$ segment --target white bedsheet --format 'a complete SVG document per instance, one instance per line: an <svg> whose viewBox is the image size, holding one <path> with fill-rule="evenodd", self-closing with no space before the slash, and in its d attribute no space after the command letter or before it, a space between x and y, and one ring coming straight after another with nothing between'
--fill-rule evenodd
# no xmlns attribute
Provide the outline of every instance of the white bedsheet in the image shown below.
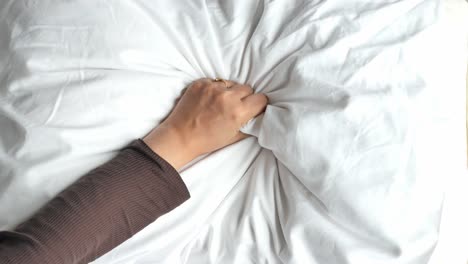
<svg viewBox="0 0 468 264"><path fill-rule="evenodd" d="M263 115L247 125L242 131L256 136L195 161L181 172L193 198L93 263L263 263L380 264L427 263L436 244L445 186L464 171L463 87L445 85L453 72L442 75L455 53L446 53L449 46L443 39L444 29L437 26L441 2L434 0L349 1L345 0L311 1L289 0L264 1L238 0L173 1L128 1L2 0L0 8L0 229L9 229L29 216L48 200L87 171L111 158L123 146L135 138L143 136L168 113L181 90L195 78L220 77L250 84L257 90L268 94L271 104Z"/></svg>

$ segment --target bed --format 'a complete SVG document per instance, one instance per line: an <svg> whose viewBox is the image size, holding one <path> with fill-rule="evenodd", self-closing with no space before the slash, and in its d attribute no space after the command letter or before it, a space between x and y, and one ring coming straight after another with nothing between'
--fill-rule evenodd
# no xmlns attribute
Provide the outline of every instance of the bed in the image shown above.
<svg viewBox="0 0 468 264"><path fill-rule="evenodd" d="M262 0L130 1L2 0L0 4L0 229L11 229L86 172L111 158L134 138L142 137L166 116L183 88L195 79L220 77L248 84L269 96L270 104L263 115L249 122L242 130L253 137L198 159L182 169L181 174L193 197L93 263L97 264L168 263L283 263L370 264L437 263L467 264L467 216L463 212L466 184L465 81L467 51L466 38L466 3L462 1L416 0L310 0Z"/></svg>

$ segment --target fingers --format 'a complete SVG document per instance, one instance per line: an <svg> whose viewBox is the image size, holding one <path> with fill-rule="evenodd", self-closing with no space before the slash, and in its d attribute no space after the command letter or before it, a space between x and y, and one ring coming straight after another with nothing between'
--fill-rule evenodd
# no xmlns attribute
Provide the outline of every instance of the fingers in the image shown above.
<svg viewBox="0 0 468 264"><path fill-rule="evenodd" d="M250 135L242 133L243 132L239 132L229 141L228 145L230 145L240 141L249 137L250 137Z"/></svg>
<svg viewBox="0 0 468 264"><path fill-rule="evenodd" d="M225 80L226 83L219 81L215 81L214 79L208 78L200 78L202 79L198 79L192 82L191 85L200 84L198 85L204 86L208 86L213 85L217 87L228 87L232 86L237 83L227 80Z"/></svg>
<svg viewBox="0 0 468 264"><path fill-rule="evenodd" d="M235 137L231 140L230 144L232 144L247 138L251 136L250 135L242 133L243 132L238 132Z"/></svg>
<svg viewBox="0 0 468 264"><path fill-rule="evenodd" d="M237 84L236 82L229 80L222 79L222 81L217 81L211 80L211 83L215 85L220 88L227 89L232 87Z"/></svg>
<svg viewBox="0 0 468 264"><path fill-rule="evenodd" d="M230 88L236 85L237 85L237 83L233 81L229 80L225 80L226 84L225 84L222 82L217 82L223 84L224 87L226 88Z"/></svg>
<svg viewBox="0 0 468 264"><path fill-rule="evenodd" d="M183 96L187 90L189 88L187 87L186 87L182 89L180 93L180 96ZM179 98L180 100L180 97Z"/></svg>
<svg viewBox="0 0 468 264"><path fill-rule="evenodd" d="M212 84L214 84L221 87L232 89L233 89L235 86L237 91L238 88L240 88L240 90L245 92L250 91L249 95L253 93L253 89L250 86L246 85L242 85L236 82L231 80L223 79L221 79L225 81L215 81L214 79L208 78L201 78L191 83ZM237 87L238 86L243 86L241 87Z"/></svg>
<svg viewBox="0 0 468 264"><path fill-rule="evenodd" d="M213 79L209 78L202 78L197 80L196 80L192 82L192 84L195 83L199 82L203 84L210 84L214 82Z"/></svg>
<svg viewBox="0 0 468 264"><path fill-rule="evenodd" d="M253 118L257 116L264 111L268 102L268 98L263 94L254 94L254 90L250 86L246 85L239 84L233 81L228 80L220 81L215 81L209 78L203 78L192 83L196 85L203 86L208 85L212 87L216 87L232 94L234 98L241 99L243 106L244 110L240 117L244 123ZM227 86L230 89L226 89Z"/></svg>
<svg viewBox="0 0 468 264"><path fill-rule="evenodd" d="M229 90L235 94L238 98L243 99L248 96L253 94L254 91L253 90L250 86L246 85L235 84L235 85L230 88Z"/></svg>
<svg viewBox="0 0 468 264"><path fill-rule="evenodd" d="M249 96L248 96L242 100L245 107L246 107L246 111L245 122L257 116L262 113L265 109L268 103L268 99L266 95L261 93L256 93L258 94L253 94Z"/></svg>
<svg viewBox="0 0 468 264"><path fill-rule="evenodd" d="M234 81L222 79L224 81L215 81L214 79L208 78L202 78L192 82L192 84L190 85L198 84L202 87L214 87L222 89L228 89L238 84Z"/></svg>

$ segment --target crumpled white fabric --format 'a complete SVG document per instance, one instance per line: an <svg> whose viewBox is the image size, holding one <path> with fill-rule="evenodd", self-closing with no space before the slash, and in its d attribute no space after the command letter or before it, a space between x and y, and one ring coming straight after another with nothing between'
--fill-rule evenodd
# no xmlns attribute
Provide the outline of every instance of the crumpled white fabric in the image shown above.
<svg viewBox="0 0 468 264"><path fill-rule="evenodd" d="M443 158L458 151L459 138L453 129L457 120L453 114L462 107L461 92L452 87L442 87L443 78L437 75L443 55L436 28L440 2L435 0L347 1L341 0L197 1L125 1L5 0L0 3L0 211L0 229L9 229L28 217L48 200L83 174L109 159L123 146L136 137L142 137L169 112L182 89L196 78L221 77L252 85L256 91L266 93L271 101L265 113L243 128L243 132L256 136L197 160L183 170L182 175L192 195L191 199L93 263L275 263L380 264L427 263L437 240L445 183L460 167L459 158L448 160Z"/></svg>

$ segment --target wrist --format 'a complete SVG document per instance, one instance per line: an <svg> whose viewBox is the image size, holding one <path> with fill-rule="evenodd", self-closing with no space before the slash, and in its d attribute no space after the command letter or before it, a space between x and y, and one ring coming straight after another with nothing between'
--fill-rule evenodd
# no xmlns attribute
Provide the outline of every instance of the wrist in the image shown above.
<svg viewBox="0 0 468 264"><path fill-rule="evenodd" d="M194 146L190 137L183 129L164 123L151 131L143 140L154 152L173 166L177 170L181 168L196 157L200 155Z"/></svg>

